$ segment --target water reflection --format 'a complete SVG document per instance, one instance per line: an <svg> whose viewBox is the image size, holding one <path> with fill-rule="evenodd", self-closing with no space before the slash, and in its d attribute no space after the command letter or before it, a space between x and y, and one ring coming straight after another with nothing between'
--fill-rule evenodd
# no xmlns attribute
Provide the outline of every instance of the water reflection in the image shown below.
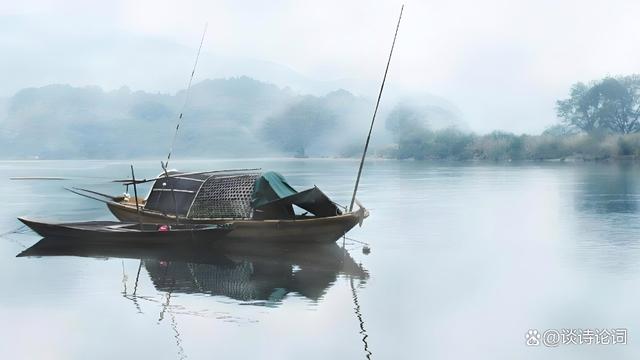
<svg viewBox="0 0 640 360"><path fill-rule="evenodd" d="M348 251L336 244L286 245L246 243L241 242L208 247L189 248L172 246L139 247L113 244L80 243L63 239L45 238L19 254L19 257L32 256L78 256L83 257L140 259L133 291L124 290L125 295L133 301L138 309L136 292L141 269L145 269L156 290L167 293L198 294L221 296L256 305L278 306L288 294L297 294L313 301L319 301L340 274L359 281L361 285L369 278L368 272L349 255Z"/></svg>
<svg viewBox="0 0 640 360"><path fill-rule="evenodd" d="M577 205L579 210L598 214L617 213L634 213L638 211L638 180L639 170L636 164L629 162L617 162L619 163L601 165L594 169L589 167L582 172L582 180L578 187L579 195Z"/></svg>
<svg viewBox="0 0 640 360"><path fill-rule="evenodd" d="M16 256L28 257L70 256L100 258L138 259L135 278L129 279L123 260L122 271L122 296L133 303L136 312L142 314L141 302L151 302L160 306L156 319L157 323L166 323L171 327L179 360L187 358L180 329L175 315L206 316L211 313L210 309L201 310L186 308L184 304L176 305L174 299L177 294L220 296L237 301L243 305L278 307L283 303L288 295L293 294L316 302L321 301L329 288L342 276L347 278L351 287L355 315L359 323L359 330L365 357L370 359L371 353L368 343L368 337L358 299L358 290L366 284L370 273L354 260L346 249L336 244L279 245L236 242L204 247L191 248L182 246L146 246L82 242L59 238L44 238ZM139 283L145 271L154 289L162 293L161 297L138 294ZM236 316L230 312L214 312L216 318L226 321Z"/></svg>
<svg viewBox="0 0 640 360"><path fill-rule="evenodd" d="M575 246L571 250L571 257L577 259L576 263L582 270L616 274L635 274L638 270L638 233L640 221L640 191L638 179L640 168L636 162L584 164L575 168L576 181L567 184L576 211L572 213L568 212L563 218L567 220L565 227L571 227Z"/></svg>
<svg viewBox="0 0 640 360"><path fill-rule="evenodd" d="M16 242L1 241L3 286L0 338L8 358L36 358L51 357L79 359L88 352L106 358L279 358L284 359L307 358L380 358L533 358L546 349L526 348L523 335L530 327L550 328L629 327L630 334L636 333L633 320L639 317L640 243L640 164L553 164L438 166L413 162L375 162L363 187L363 202L373 209L371 220L352 234L374 245L374 258L350 252L356 263L362 258L371 273L371 280L363 269L348 271L349 258L341 263L342 254L323 256L331 251L273 249L214 251L93 248L48 249L45 241L24 253L37 256L70 255L117 258L107 261L78 258L12 259L21 243L32 245L33 235L16 236ZM64 220L109 219L103 207L63 193L58 197L53 184L7 183L0 234L17 227L16 215L51 216ZM268 167L296 176L301 186L307 173L340 199L349 199L352 189L345 185L353 175L351 162L299 160ZM596 351L591 357L638 358L639 347L631 345L619 347L567 347L546 350L544 358L581 359ZM243 284L253 299L203 284L202 266L211 266L228 287ZM44 163L30 163L8 175L37 175ZM304 278L300 272L315 269L336 282ZM474 333L489 332L506 336L468 336L461 345L460 328ZM229 164L196 163L190 168L229 168ZM289 293L278 302L266 300L281 288ZM314 287L319 300L297 294ZM238 273L249 270L247 277L229 277L232 269ZM105 167L98 175L109 175L114 167ZM194 263L198 277L187 273ZM151 276L152 265L163 273ZM494 349L485 355L475 349ZM274 261L284 272L271 269ZM116 193L120 188L99 189ZM146 166L150 174L157 163ZM35 337L40 346L29 346ZM243 305L255 303L274 307Z"/></svg>

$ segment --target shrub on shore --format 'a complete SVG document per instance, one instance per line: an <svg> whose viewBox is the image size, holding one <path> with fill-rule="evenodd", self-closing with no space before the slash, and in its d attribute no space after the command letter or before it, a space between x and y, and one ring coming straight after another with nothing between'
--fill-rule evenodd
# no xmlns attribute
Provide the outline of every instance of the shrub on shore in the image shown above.
<svg viewBox="0 0 640 360"><path fill-rule="evenodd" d="M536 161L553 160L603 160L627 158L634 159L640 159L640 134L574 134L558 135L546 133L539 135L519 135L503 132L494 132L484 135L463 132L453 128L434 131L426 130L416 131L406 135L399 139L397 145L384 151L382 156L403 159L412 158L418 160L430 159L435 160L478 160L501 161L532 160Z"/></svg>

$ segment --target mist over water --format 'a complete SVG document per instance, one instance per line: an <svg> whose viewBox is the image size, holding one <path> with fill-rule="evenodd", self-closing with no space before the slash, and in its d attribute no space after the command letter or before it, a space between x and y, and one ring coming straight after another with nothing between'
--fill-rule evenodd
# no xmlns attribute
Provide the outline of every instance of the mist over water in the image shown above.
<svg viewBox="0 0 640 360"><path fill-rule="evenodd" d="M188 94L185 90L175 93L156 93L132 90L126 87L108 92L97 86L79 87L57 84L34 88L25 88L8 98L0 101L0 141L4 146L0 159L99 159L154 158L165 156L177 125L180 121L179 135L176 139L175 152L186 158L243 158L275 156L351 157L360 155L375 103L369 98L355 95L347 90L337 88L318 95L296 92L288 88L242 76L231 78L205 80L195 83ZM395 140L387 129L387 123L395 113L413 116L421 126L437 129L453 126L464 127L454 106L441 99L430 97L423 97L419 99L390 101L385 110L381 111L372 144L372 153L394 145Z"/></svg>
<svg viewBox="0 0 640 360"><path fill-rule="evenodd" d="M640 294L635 285L640 279L640 206L640 166L630 163L554 164L487 164L402 161L368 161L358 197L372 213L362 227L349 232L344 255L341 241L328 250L235 252L206 254L146 253L129 249L76 249L76 256L14 257L40 239L31 233L3 235L0 244L0 281L6 285L0 303L0 346L10 358L115 358L249 358L364 358L369 350L374 358L441 358L532 359L637 358L640 348L633 342ZM112 219L104 206L61 190L68 182L8 181L8 176L96 176L69 182L116 194L124 189L105 180L128 175L128 163L114 161L24 161L0 163L5 204L0 211L0 234L18 228L17 215L62 220ZM348 203L358 161L301 159L249 160L175 161L174 165L182 170L258 167L281 171L298 190L315 184L340 204ZM563 328L627 328L630 340L627 345L573 345L554 348L525 346L526 331ZM135 161L136 173L149 178L159 173L156 161ZM364 256L357 241L370 243L371 253ZM40 346L27 346L37 339Z"/></svg>
<svg viewBox="0 0 640 360"><path fill-rule="evenodd" d="M627 0L593 1L486 1L406 2L397 40L392 37L400 4L393 2L266 2L117 0L113 2L24 0L0 3L0 188L3 199L0 213L0 350L7 359L559 359L638 359L640 326L640 87L637 15L640 3ZM297 190L317 186L339 205L348 205L385 65L389 71L357 197L372 214L335 244L302 246L235 243L197 247L70 244L55 238L41 239L19 222L17 216L54 221L115 220L104 204L66 192L63 187L77 186L119 196L126 188L111 180L130 178L132 163L138 178L154 178L162 171L158 163L172 150L170 168L187 171L251 168L281 172ZM627 344L566 344L564 337L550 346L544 334L606 330L627 333ZM57 180L9 180L13 177L61 177ZM392 38L395 46L390 68L386 62ZM149 194L151 184L140 184L138 194ZM199 42L203 23L209 28Z"/></svg>

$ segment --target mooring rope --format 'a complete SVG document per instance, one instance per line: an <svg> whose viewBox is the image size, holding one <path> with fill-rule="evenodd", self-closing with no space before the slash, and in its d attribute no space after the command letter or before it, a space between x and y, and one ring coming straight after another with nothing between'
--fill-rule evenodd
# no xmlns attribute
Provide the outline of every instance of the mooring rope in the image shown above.
<svg viewBox="0 0 640 360"><path fill-rule="evenodd" d="M5 238L9 240L10 241L15 243L24 249L27 249L28 247L27 245L23 244L20 240L9 237L8 235L16 234L19 235L21 234L25 234L31 230L25 225L23 225L15 229L4 233L0 233L0 238Z"/></svg>
<svg viewBox="0 0 640 360"><path fill-rule="evenodd" d="M0 237L6 237L6 235L15 234L23 234L29 231L29 230L26 225L21 225L21 226L15 229L4 233L0 233Z"/></svg>

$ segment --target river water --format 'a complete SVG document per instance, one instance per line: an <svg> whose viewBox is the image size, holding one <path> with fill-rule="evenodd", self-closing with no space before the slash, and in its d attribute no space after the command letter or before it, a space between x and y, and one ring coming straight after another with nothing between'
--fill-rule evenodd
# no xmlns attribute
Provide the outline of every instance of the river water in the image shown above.
<svg viewBox="0 0 640 360"><path fill-rule="evenodd" d="M21 228L16 216L61 220L113 219L103 204L65 192L63 186L81 186L118 195L124 189L106 179L129 177L129 162L111 161L0 161L3 206L0 210L0 279L0 347L5 358L18 359L251 359L588 359L595 358L637 359L640 355L640 272L640 166L632 163L590 164L504 164L444 163L378 160L367 162L358 197L372 215L344 239L329 247L302 249L270 248L198 253L103 247L57 248L55 244L41 244L38 236ZM298 190L316 185L340 204L348 204L357 167L357 161L324 159L277 159L267 160L177 161L171 166L186 170L260 167L281 172ZM138 177L153 177L160 171L157 161L134 161ZM587 333L608 329L613 344L587 343ZM9 181L10 176L63 176L72 180L52 181ZM554 346L552 337L527 345L527 334L539 336L551 331L563 335ZM568 329L584 335L572 345ZM370 254L363 250L363 243L369 244ZM627 344L620 343L625 330Z"/></svg>

